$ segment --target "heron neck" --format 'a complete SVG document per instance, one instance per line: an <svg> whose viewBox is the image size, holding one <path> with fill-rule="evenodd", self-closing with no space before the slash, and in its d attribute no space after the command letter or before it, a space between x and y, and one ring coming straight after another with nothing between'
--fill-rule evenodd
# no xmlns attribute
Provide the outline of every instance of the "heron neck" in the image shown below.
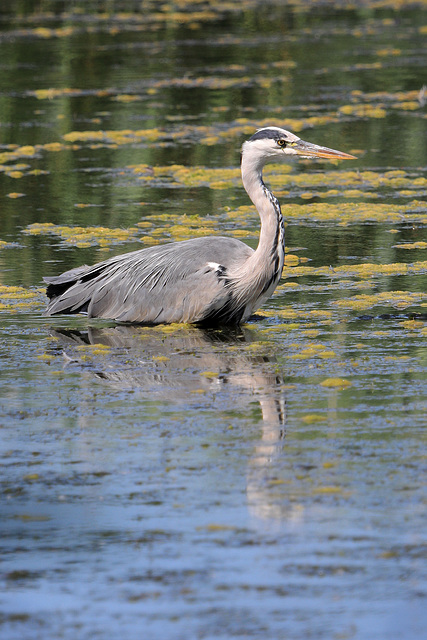
<svg viewBox="0 0 427 640"><path fill-rule="evenodd" d="M241 168L243 185L249 196L256 208L260 217L261 227L258 246L253 257L256 262L259 260L265 261L267 257L275 257L279 254L284 254L284 225L279 202L275 196L271 193L263 182L262 173L263 165L255 160L248 161L243 154Z"/></svg>

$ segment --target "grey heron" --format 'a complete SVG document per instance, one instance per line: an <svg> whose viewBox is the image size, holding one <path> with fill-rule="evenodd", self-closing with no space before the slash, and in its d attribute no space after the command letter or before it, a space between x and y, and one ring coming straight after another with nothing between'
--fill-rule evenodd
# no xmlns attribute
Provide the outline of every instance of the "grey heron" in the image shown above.
<svg viewBox="0 0 427 640"><path fill-rule="evenodd" d="M172 323L237 324L244 321L272 295L281 277L285 255L283 218L278 200L265 185L262 174L265 163L281 161L293 156L308 158L353 159L352 155L306 142L287 130L273 126L260 128L250 139L243 143L241 155L241 171L243 186L258 212L261 224L259 241L256 251L235 238L212 236L154 246L110 258L94 265L75 268L55 277L46 278L49 303L45 313L49 315L85 312L89 318L98 317L122 322L148 324Z"/></svg>

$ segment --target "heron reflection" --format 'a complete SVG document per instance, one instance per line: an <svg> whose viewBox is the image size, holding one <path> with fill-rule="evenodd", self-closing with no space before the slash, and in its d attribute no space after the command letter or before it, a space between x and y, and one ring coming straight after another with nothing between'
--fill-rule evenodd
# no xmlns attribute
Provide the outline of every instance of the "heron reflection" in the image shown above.
<svg viewBox="0 0 427 640"><path fill-rule="evenodd" d="M254 445L247 467L247 496L251 513L262 518L273 516L266 487L283 450L286 417L283 380L277 369L277 363L270 346L260 343L255 331L246 327L204 329L188 325L166 328L120 325L109 327L89 327L84 330L64 329L52 329L52 334L59 342L66 360L65 366L81 365L100 381L119 388L139 391L152 400L189 404L197 397L206 398L213 410L230 405L242 413L251 411L255 399L261 410L260 433ZM85 347L102 353L102 357L91 359L89 366L84 357Z"/></svg>

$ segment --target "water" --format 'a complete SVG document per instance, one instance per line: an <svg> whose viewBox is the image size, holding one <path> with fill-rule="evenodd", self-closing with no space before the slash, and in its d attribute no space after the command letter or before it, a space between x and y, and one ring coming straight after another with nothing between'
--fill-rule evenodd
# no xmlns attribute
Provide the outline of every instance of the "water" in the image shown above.
<svg viewBox="0 0 427 640"><path fill-rule="evenodd" d="M51 1L33 13L25 6L3 10L0 37L0 198L0 245L1 525L0 631L3 638L154 638L281 638L419 640L426 628L425 503L426 347L426 120L423 94L427 14L421 2L395 12L392 4L345 10L337 4L326 7L255 3L180 5L178 9L136 4L64 3ZM236 172L241 141L266 122L287 126L307 140L353 153L359 160L337 165L304 162L268 170L265 177L282 203L287 222L288 266L278 291L254 319L240 329L205 331L192 327L129 327L83 318L44 318L43 276L146 245L208 233L235 235L256 247L258 224Z"/></svg>

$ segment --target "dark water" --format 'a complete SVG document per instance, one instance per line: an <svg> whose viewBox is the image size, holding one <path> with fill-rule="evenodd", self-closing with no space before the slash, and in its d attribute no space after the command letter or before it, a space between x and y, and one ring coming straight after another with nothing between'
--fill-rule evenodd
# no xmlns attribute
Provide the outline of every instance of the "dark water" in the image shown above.
<svg viewBox="0 0 427 640"><path fill-rule="evenodd" d="M0 241L0 303L1 552L0 635L5 639L202 638L420 640L426 629L425 433L427 409L426 294L427 272L426 198L427 180L425 65L427 22L426 5L365 2L350 10L337 3L175 3L16 2L0 9ZM239 330L204 331L190 327L128 327L76 318L44 318L43 276L143 246L208 232L235 235L256 247L258 222L236 173L240 145L256 128L269 123L285 126L308 140L352 153L359 158L344 165L307 163L272 169L265 177L283 204L290 261L279 289L257 317Z"/></svg>

